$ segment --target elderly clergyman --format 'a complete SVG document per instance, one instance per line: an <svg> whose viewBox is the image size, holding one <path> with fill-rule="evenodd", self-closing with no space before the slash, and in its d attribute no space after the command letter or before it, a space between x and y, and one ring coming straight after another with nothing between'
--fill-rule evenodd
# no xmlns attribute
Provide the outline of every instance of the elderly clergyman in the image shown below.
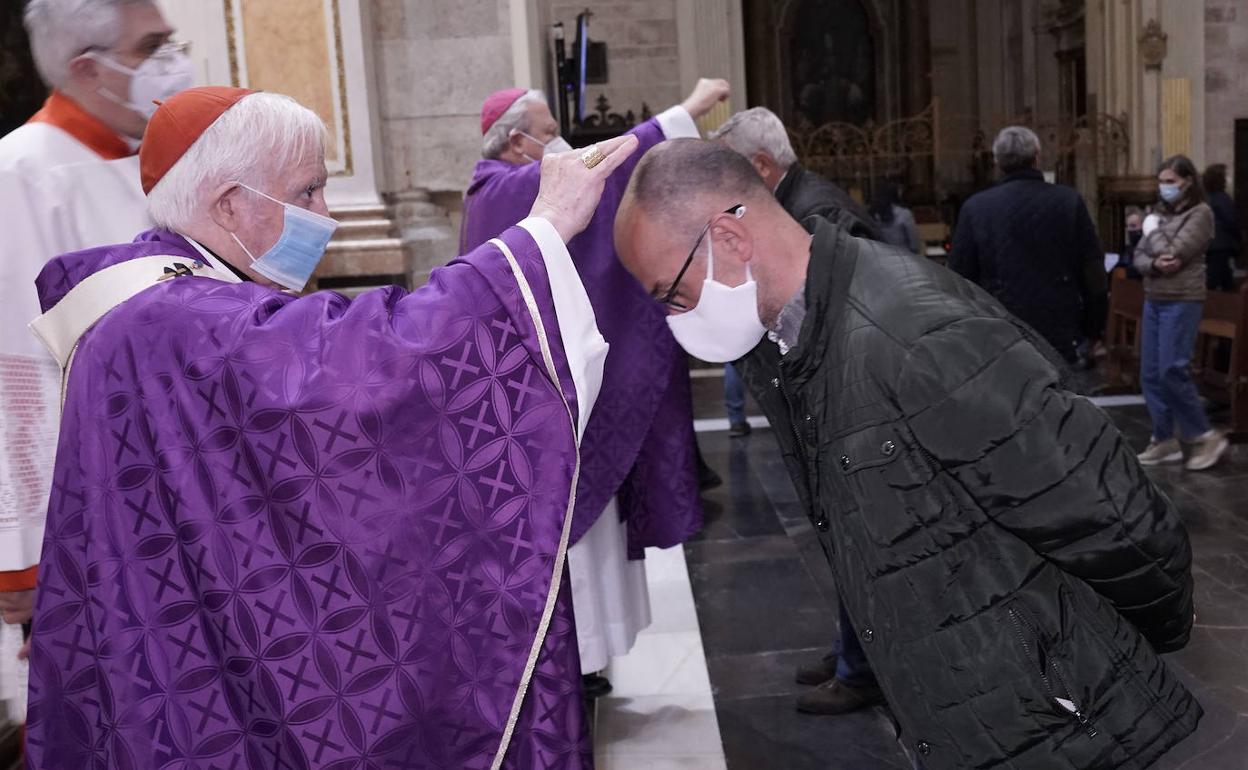
<svg viewBox="0 0 1248 770"><path fill-rule="evenodd" d="M787 349L771 380L788 404L788 419L774 427L781 446L802 458L799 481L813 488L813 523L836 578L838 591L910 750L928 770L999 767L1075 770L1146 767L1196 728L1202 708L1157 654L1185 646L1193 624L1191 549L1174 504L1152 484L1108 416L1089 401L1062 389L1053 354L1044 341L980 289L932 262L901 249L857 238L826 220L811 234L786 213L747 161L716 143L677 139L652 150L637 166L616 221L616 245L626 266L669 310L668 323L686 351L712 361L742 355L770 332Z"/></svg>
<svg viewBox="0 0 1248 770"><path fill-rule="evenodd" d="M586 231L567 244L611 351L606 360L601 400L587 427L569 562L581 662L587 695L602 695L611 687L598 673L612 658L629 652L637 633L651 622L642 553L646 547L672 547L696 534L702 523L687 360L663 322L663 315L619 262L613 244L614 213L638 156L666 138L699 136L695 121L730 93L726 81L702 79L686 100L627 132L639 141L639 151L609 178L601 201ZM483 152L465 196L461 251L473 249L522 219L538 195L540 157L567 146L540 90L508 89L487 97L482 110Z"/></svg>
<svg viewBox="0 0 1248 770"><path fill-rule="evenodd" d="M150 225L139 180L137 148L156 98L166 97L193 84L191 62L170 39L174 32L152 0L29 0L23 13L37 70L52 92L41 109L25 124L0 139L0 207L4 211L0 255L0 483L0 606L7 622L22 622L30 617L56 438L59 391L56 365L24 327L39 310L32 282L47 262L58 254L129 239ZM0 661L0 694L10 682L8 657Z"/></svg>
<svg viewBox="0 0 1248 770"><path fill-rule="evenodd" d="M440 270L417 292L380 288L350 301L332 291L299 296L335 228L324 201L323 123L312 112L283 96L214 87L188 90L164 102L150 122L141 155L142 180L157 228L129 243L59 256L38 277L43 314L31 325L65 369L64 411L36 605L28 747L33 767L456 767L578 767L590 762L564 563L579 463L578 444L596 397L605 347L564 243L586 227L607 177L636 147L629 136L544 160L540 194L527 219Z"/></svg>
<svg viewBox="0 0 1248 770"><path fill-rule="evenodd" d="M1004 128L993 142L993 157L1003 176L998 184L969 198L959 213L948 262L949 267L993 295L1006 309L1038 331L1069 364L1077 361L1080 342L1090 343L1101 339L1107 316L1107 278L1104 266L1104 253L1084 200L1073 187L1047 183L1037 165L1041 145L1035 133L1022 125Z"/></svg>

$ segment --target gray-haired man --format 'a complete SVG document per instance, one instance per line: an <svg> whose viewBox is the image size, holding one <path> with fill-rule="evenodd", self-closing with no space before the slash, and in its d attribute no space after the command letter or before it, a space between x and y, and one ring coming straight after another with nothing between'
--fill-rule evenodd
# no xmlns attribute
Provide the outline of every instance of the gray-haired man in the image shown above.
<svg viewBox="0 0 1248 770"><path fill-rule="evenodd" d="M997 185L973 196L961 207L948 266L985 289L1015 315L1040 333L1069 364L1076 360L1079 341L1099 339L1105 326L1107 281L1102 248L1084 201L1074 188L1046 183L1037 163L1041 143L1035 133L1021 125L1004 128L993 142L994 160L1004 176Z"/></svg>
<svg viewBox="0 0 1248 770"><path fill-rule="evenodd" d="M736 113L710 136L746 158L788 214L812 233L820 221L833 221L854 235L880 241L879 233L870 215L840 187L799 165L784 124L773 112L761 106ZM838 601L838 622L841 635L822 659L797 669L796 682L816 687L798 696L796 706L802 712L830 715L844 714L881 702L883 698L851 622ZM777 344L765 338L746 357L725 367L726 405L744 402L744 393L733 390L747 385L773 426L787 421L788 406L772 382L782 357ZM801 463L796 454L784 457L795 474ZM809 510L812 503L808 491L799 485L798 493ZM730 414L735 436L740 434L737 418Z"/></svg>

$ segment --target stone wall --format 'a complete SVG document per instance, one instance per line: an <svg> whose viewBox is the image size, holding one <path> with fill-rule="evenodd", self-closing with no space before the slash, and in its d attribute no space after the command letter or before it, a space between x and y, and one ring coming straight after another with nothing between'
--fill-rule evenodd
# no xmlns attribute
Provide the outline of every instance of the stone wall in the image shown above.
<svg viewBox="0 0 1248 770"><path fill-rule="evenodd" d="M374 0L377 84L384 156L387 161L382 182L383 192L396 193L421 189L433 191L463 190L480 155L479 109L483 98L492 91L514 85L509 0L459 0L455 2L427 2L423 0Z"/></svg>
<svg viewBox="0 0 1248 770"><path fill-rule="evenodd" d="M680 101L682 97L677 15L677 0L590 0L570 5L567 0L538 0L539 16L544 26L562 21L566 31L568 49L570 53L577 15L587 9L591 12L590 39L607 44L608 83L587 85L588 112L592 109L599 95L605 95L613 111L622 114L630 110L639 115L644 102L656 113Z"/></svg>
<svg viewBox="0 0 1248 770"><path fill-rule="evenodd" d="M428 271L457 255L460 200L480 155L479 105L490 92L515 85L510 1L506 0L458 0L454 2L419 0L372 0L377 98L383 161L379 181L409 255L415 282L422 282Z"/></svg>
<svg viewBox="0 0 1248 770"><path fill-rule="evenodd" d="M1204 81L1206 117L1205 124L1205 159L1207 163L1225 163L1234 169L1234 120L1248 118L1248 79L1243 76L1248 70L1248 0L1205 0L1205 47L1206 65Z"/></svg>

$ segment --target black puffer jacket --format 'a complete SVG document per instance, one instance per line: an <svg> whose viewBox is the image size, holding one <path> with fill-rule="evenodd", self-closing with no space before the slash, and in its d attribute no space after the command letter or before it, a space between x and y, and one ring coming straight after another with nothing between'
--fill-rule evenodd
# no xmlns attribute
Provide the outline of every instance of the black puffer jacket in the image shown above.
<svg viewBox="0 0 1248 770"><path fill-rule="evenodd" d="M969 198L959 213L948 267L987 290L1013 314L1033 327L1069 362L1075 359L1077 342L1081 337L1100 338L1105 326L1107 280L1102 249L1083 199L1074 188L1046 183L1041 172L1031 169L1006 176L999 184Z"/></svg>
<svg viewBox="0 0 1248 770"><path fill-rule="evenodd" d="M842 225L853 235L881 241L879 230L868 212L843 189L814 172L794 162L774 191L776 199L795 220L803 222L811 217L819 217Z"/></svg>
<svg viewBox="0 0 1248 770"><path fill-rule="evenodd" d="M1187 536L1170 501L1153 486L1109 418L1089 401L1062 390L1044 342L984 292L944 268L891 247L854 238L828 222L816 230L806 287L807 314L797 346L773 372L742 362L747 383L779 395L786 408L770 416L836 576L841 596L908 743L929 770L988 768L1055 770L1146 767L1196 727L1202 709L1156 654L1184 646L1193 622L1191 555Z"/></svg>

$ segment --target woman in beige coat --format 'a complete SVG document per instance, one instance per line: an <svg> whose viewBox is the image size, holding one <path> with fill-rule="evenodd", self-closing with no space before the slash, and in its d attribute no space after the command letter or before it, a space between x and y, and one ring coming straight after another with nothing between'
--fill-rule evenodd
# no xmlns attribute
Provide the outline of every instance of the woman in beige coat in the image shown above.
<svg viewBox="0 0 1248 770"><path fill-rule="evenodd" d="M1205 199L1199 176L1191 160L1179 154L1164 161L1158 172L1160 202L1156 210L1157 224L1143 238L1134 251L1134 265L1144 277L1146 295L1142 331L1141 370L1142 387L1153 424L1152 441L1138 459L1145 465L1182 462L1184 458L1180 438L1193 444L1185 466L1190 470L1204 470L1216 464L1228 447L1226 436L1212 430L1189 372L1206 293L1205 252L1214 235L1214 216Z"/></svg>

